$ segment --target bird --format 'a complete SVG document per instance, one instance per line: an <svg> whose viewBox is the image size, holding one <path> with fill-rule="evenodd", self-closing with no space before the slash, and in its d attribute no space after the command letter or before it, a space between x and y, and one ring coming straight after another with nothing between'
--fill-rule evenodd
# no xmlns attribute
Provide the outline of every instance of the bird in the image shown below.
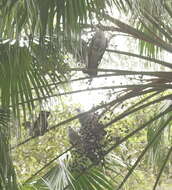
<svg viewBox="0 0 172 190"><path fill-rule="evenodd" d="M48 122L47 120L50 114L50 112L48 111L40 111L38 118L36 120L33 125L33 136L39 136L44 134L47 130L48 126Z"/></svg>
<svg viewBox="0 0 172 190"><path fill-rule="evenodd" d="M89 120L92 120L92 113L86 113L88 112L84 113L86 111L84 111L79 108L76 109L76 110L79 114L78 119L81 125L81 127L85 127L87 125L89 125L87 124L91 121Z"/></svg>
<svg viewBox="0 0 172 190"><path fill-rule="evenodd" d="M69 142L73 145L79 144L81 141L81 139L79 135L73 128L69 126L68 129L68 134Z"/></svg>
<svg viewBox="0 0 172 190"><path fill-rule="evenodd" d="M92 77L97 75L97 70L98 66L100 63L106 49L107 45L107 40L105 36L103 31L99 29L96 29L96 32L92 39L88 48L88 57L87 68L83 72L88 74L91 78Z"/></svg>
<svg viewBox="0 0 172 190"><path fill-rule="evenodd" d="M26 121L21 124L27 129L30 129L31 127L32 126L30 121Z"/></svg>
<svg viewBox="0 0 172 190"><path fill-rule="evenodd" d="M31 135L31 137L33 132L32 127L32 123L30 121L26 121L21 124L29 131L29 135Z"/></svg>
<svg viewBox="0 0 172 190"><path fill-rule="evenodd" d="M81 125L83 125L87 119L85 116L87 115L83 114L85 112L79 108L76 108L77 113L79 114L78 118ZM80 116L80 114L81 114L81 115Z"/></svg>
<svg viewBox="0 0 172 190"><path fill-rule="evenodd" d="M76 54L77 60L77 61L81 63L81 65L84 64L88 62L88 46L86 41L82 39L81 38L80 46L77 50L77 56Z"/></svg>

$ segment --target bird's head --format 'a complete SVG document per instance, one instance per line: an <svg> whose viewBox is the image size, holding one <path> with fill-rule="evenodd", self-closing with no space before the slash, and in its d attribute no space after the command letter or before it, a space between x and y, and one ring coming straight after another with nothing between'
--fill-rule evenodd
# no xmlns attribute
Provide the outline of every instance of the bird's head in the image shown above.
<svg viewBox="0 0 172 190"><path fill-rule="evenodd" d="M70 127L69 125L68 130L72 130L71 125Z"/></svg>
<svg viewBox="0 0 172 190"><path fill-rule="evenodd" d="M96 28L96 33L95 34L96 38L105 38L105 34L104 33L100 28Z"/></svg>

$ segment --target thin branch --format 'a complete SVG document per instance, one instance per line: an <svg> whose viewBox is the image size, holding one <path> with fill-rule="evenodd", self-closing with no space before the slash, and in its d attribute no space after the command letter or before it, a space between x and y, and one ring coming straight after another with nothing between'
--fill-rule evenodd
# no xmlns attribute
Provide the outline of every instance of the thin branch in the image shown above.
<svg viewBox="0 0 172 190"><path fill-rule="evenodd" d="M158 99L152 101L138 107L134 109L127 111L129 112L124 112L118 116L116 117L114 118L116 119L111 120L109 123L105 124L103 128L105 128L109 126L123 118L131 114L136 112L137 111L147 107L150 105L152 105L156 103L160 103L159 102L169 98L172 97L172 95L166 95L166 96L158 98Z"/></svg>
<svg viewBox="0 0 172 190"><path fill-rule="evenodd" d="M104 26L104 28L109 29L112 31L119 31L119 30L124 33L130 34L135 38L148 42L157 46L164 49L169 52L172 52L172 45L162 40L162 39L160 40L156 38L154 37L156 36L146 34L138 30L133 27L132 27L129 25L124 23L119 20L112 17L106 14L104 14L105 18L112 22L114 24L120 28L116 29L116 28L112 26L110 27Z"/></svg>
<svg viewBox="0 0 172 190"><path fill-rule="evenodd" d="M127 85L122 85L108 86L92 88L88 88L80 90L76 90L68 92L61 93L55 94L49 96L45 96L36 98L31 99L33 100L23 102L19 102L18 105L21 105L25 103L37 101L44 100L49 98L61 96L73 94L84 92L91 91L105 90L114 89L122 89L120 88L125 89L132 90L132 89L137 91L139 89L143 88L147 88L154 87L154 89L158 90L162 89L166 90L168 89L172 89L172 84L165 84L164 81L160 84L161 83L154 83L154 82L146 84L139 84L133 85L135 84ZM165 82L167 83L168 81L169 83L171 79L168 79L169 80ZM167 78L167 76L165 77Z"/></svg>
<svg viewBox="0 0 172 190"><path fill-rule="evenodd" d="M141 104L147 101L160 93L164 91L159 91L157 92L156 92L152 94L141 100L135 104L129 107L125 112L132 110L132 109L140 104Z"/></svg>
<svg viewBox="0 0 172 190"><path fill-rule="evenodd" d="M48 86L54 86L61 85L65 84L79 81L92 79L93 78L97 78L106 77L117 76L114 74L104 74L100 75L94 76L92 78L88 76L86 77L82 77L70 80L66 80L58 82L54 82L47 85ZM83 69L82 68L78 71L82 71ZM33 88L31 88L31 90L36 90ZM40 88L44 86L39 86ZM73 67L72 71L74 69Z"/></svg>
<svg viewBox="0 0 172 190"><path fill-rule="evenodd" d="M159 91L157 92L156 92L152 94L141 100L135 104L131 106L128 108L127 107L127 111L126 109L122 114L127 113L129 113L127 112L132 110L137 106L152 98L158 94L164 91ZM106 110L102 111L102 112L99 116L99 120L102 116L103 115L109 110L104 109ZM119 106L119 105L123 103L124 102L119 102L116 106L115 104L115 108Z"/></svg>
<svg viewBox="0 0 172 190"><path fill-rule="evenodd" d="M140 71L132 71L128 70L112 69L90 69L89 71L107 72L113 72L115 73L114 76L129 75L140 75L144 76L145 75L150 76L154 76L158 77L167 78L168 75L168 78L172 79L172 75L171 77L172 72L166 72L160 71L156 72ZM71 71L82 71L86 68L70 68Z"/></svg>
<svg viewBox="0 0 172 190"><path fill-rule="evenodd" d="M116 170L109 167L105 166L105 169L110 171L111 172L115 173L117 175L115 177L107 176L110 177L111 180L113 181L117 184L120 183L116 180L114 179L119 176L124 177L121 173L116 171Z"/></svg>
<svg viewBox="0 0 172 190"><path fill-rule="evenodd" d="M30 137L20 143L17 144L11 147L11 151L12 150L22 145L23 145L28 142L31 141L31 140L36 138L38 136L34 136Z"/></svg>
<svg viewBox="0 0 172 190"><path fill-rule="evenodd" d="M105 50L108 52L110 52L120 54L134 57L142 59L156 63L162 65L171 69L172 69L172 64L169 62L163 61L153 58L146 56L144 56L128 52L116 50L108 49Z"/></svg>
<svg viewBox="0 0 172 190"><path fill-rule="evenodd" d="M108 90L111 89L122 89L120 88L125 89L135 89L137 90L139 88L146 88L153 87L159 89L172 89L172 84L163 84L165 83L159 84L154 83L150 83L148 84L139 84L133 85L135 84L127 85L120 85L108 86L104 86L93 88L88 88L80 90L76 90L68 92L67 92L56 94L56 96L60 96L73 94L78 93L90 91ZM40 100L40 98L36 99L31 100L33 101ZM51 97L53 96L49 96L47 97ZM26 103L28 102L23 102Z"/></svg>

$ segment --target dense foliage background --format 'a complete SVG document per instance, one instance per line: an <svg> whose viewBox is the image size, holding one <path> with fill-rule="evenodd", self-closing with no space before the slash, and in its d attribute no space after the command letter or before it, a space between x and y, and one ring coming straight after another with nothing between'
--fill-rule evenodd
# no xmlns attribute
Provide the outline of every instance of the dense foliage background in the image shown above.
<svg viewBox="0 0 172 190"><path fill-rule="evenodd" d="M171 154L172 150L171 139L172 108L171 103L172 98L171 89L172 76L171 72L172 32L171 28L172 18L172 2L167 0L108 0L104 1L98 0L13 0L0 0L0 117L0 190L21 190L43 189L60 190L71 189L82 190L93 189L98 190L113 189L146 189L171 189L172 185ZM108 46L98 69L98 75L92 78L81 72L85 70L84 57L84 49L83 42L89 44L97 26L105 33L108 42ZM86 133L82 127L98 125L103 128L102 135L100 139L98 148L101 158L93 161L91 154L84 154L79 152L80 148L77 144L72 145L67 134L70 125L76 131ZM48 119L48 129L40 135L33 133L32 127L39 116L41 110L50 112ZM88 124L89 118L95 119L94 123ZM93 129L89 128L88 133ZM88 122L83 124L83 120Z"/></svg>

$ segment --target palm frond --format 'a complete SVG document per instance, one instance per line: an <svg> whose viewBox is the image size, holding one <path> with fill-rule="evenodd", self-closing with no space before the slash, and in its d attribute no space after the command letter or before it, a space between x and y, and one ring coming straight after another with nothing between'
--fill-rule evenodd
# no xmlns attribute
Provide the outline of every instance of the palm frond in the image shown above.
<svg viewBox="0 0 172 190"><path fill-rule="evenodd" d="M151 140L145 148L137 159L136 161L125 177L117 189L118 190L123 186L126 181L133 172L136 167L143 157L148 150L155 142L155 141L159 136L164 129L169 123L170 121L171 123L172 117L169 117L166 121L162 127L161 125L161 128L156 132Z"/></svg>
<svg viewBox="0 0 172 190"><path fill-rule="evenodd" d="M170 143L168 140L167 135L168 135L167 132L171 130L169 124L169 129L166 130L162 132L159 136L159 137L154 143L150 149L148 155L148 162L150 162L153 166L155 170L155 171L161 167L162 167L162 160L164 160L164 155L166 154L166 150ZM158 130L163 126L169 116L171 116L171 112L167 113L169 114L162 116L164 117L159 118L159 120L155 121L148 129L147 134L148 142L151 141L152 138L156 132ZM157 107L160 109L160 106Z"/></svg>
<svg viewBox="0 0 172 190"><path fill-rule="evenodd" d="M41 52L36 52L30 51L26 45L22 46L16 42L12 43L8 41L0 44L1 51L0 66L0 70L2 74L1 77L0 87L1 91L1 107L7 107L11 106L13 110L14 117L20 118L20 113L21 107L26 118L26 107L31 111L36 104L32 101L34 97L40 98L41 97L45 99L50 96L53 92L49 85L47 84L52 83L66 79L65 74L67 71L67 64L63 64L62 58L58 63L53 62L57 59L57 57L51 58L52 53L47 52L47 54L43 53L45 57L44 61L38 58ZM52 60L46 60L47 57ZM50 67L52 63L52 68ZM19 106L19 101L21 103ZM56 79L55 82L54 76ZM49 77L53 75L53 77ZM36 48L39 49L39 47Z"/></svg>
<svg viewBox="0 0 172 190"><path fill-rule="evenodd" d="M4 190L11 189L17 190L19 189L17 184L16 177L16 176L13 165L12 164L12 159L11 159L9 143L10 137L9 119L10 119L9 111L3 110L5 109L0 109L0 164L0 189Z"/></svg>
<svg viewBox="0 0 172 190"><path fill-rule="evenodd" d="M170 156L172 152L172 147L171 147L168 152L165 158L160 170L155 183L153 189L154 190L155 190L157 186L161 176L163 172L163 170L164 170L166 165L169 160Z"/></svg>
<svg viewBox="0 0 172 190"><path fill-rule="evenodd" d="M69 160L64 160L59 162L59 165L56 166L51 169L43 178L43 179L38 180L36 184L35 183L35 187L40 187L41 183L45 190L47 185L49 189L56 190L72 189L75 190L84 189L89 189L91 188L96 190L99 189L99 190L104 189L110 190L114 188L113 187L112 182L109 181L108 177L105 176L103 172L100 168L93 168L85 173L75 172L77 171L72 171L70 167L69 166Z"/></svg>
<svg viewBox="0 0 172 190"><path fill-rule="evenodd" d="M65 0L65 1L61 0L57 1L54 0L50 1L46 0L42 1L41 0L37 1L27 0L21 1L23 0L18 0L14 1L2 2L0 9L2 17L0 22L1 24L1 33L4 38L12 38L18 36L24 32L28 33L28 27L30 31L29 33L33 36L40 36L40 42L44 40L45 35L51 36L55 35L57 36L63 32L63 38L65 36L72 37L73 34L80 30L79 25L87 22L88 18L92 18L91 12L91 9L95 11L97 15L100 15L107 5L111 4L112 0L102 1L98 0L92 1L87 1L85 0L81 1L75 0L69 1Z"/></svg>

